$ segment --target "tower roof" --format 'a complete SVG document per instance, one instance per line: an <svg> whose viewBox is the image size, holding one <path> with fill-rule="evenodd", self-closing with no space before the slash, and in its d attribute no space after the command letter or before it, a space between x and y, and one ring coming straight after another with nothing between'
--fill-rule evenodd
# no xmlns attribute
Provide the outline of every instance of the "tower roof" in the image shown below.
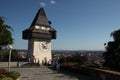
<svg viewBox="0 0 120 80"><path fill-rule="evenodd" d="M41 7L38 11L30 27L37 25L39 25L50 26L49 21L47 18L46 14L43 7Z"/></svg>
<svg viewBox="0 0 120 80"><path fill-rule="evenodd" d="M30 28L23 31L23 39L29 39L33 38L38 39L56 39L56 30L50 26L51 22L48 20L43 7L41 7L38 11L30 27L28 27ZM35 28L38 27L39 27L39 29Z"/></svg>

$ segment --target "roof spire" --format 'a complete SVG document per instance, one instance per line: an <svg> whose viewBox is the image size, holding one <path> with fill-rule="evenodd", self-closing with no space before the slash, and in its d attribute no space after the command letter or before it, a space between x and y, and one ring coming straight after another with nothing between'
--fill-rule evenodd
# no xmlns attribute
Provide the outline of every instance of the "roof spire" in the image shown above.
<svg viewBox="0 0 120 80"><path fill-rule="evenodd" d="M48 20L45 12L43 7L41 7L38 11L31 25L31 27L35 25L39 25L50 26L49 20Z"/></svg>

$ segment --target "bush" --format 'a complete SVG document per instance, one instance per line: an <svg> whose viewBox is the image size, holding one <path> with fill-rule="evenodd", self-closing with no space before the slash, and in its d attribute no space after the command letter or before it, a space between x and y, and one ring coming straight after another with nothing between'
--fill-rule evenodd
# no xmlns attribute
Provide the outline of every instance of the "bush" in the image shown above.
<svg viewBox="0 0 120 80"><path fill-rule="evenodd" d="M6 76L2 74L0 74L0 78L6 78Z"/></svg>
<svg viewBox="0 0 120 80"><path fill-rule="evenodd" d="M13 79L2 74L0 74L0 80L13 80Z"/></svg>
<svg viewBox="0 0 120 80"><path fill-rule="evenodd" d="M75 65L73 62L66 62L62 64L62 66L69 67L71 67Z"/></svg>
<svg viewBox="0 0 120 80"><path fill-rule="evenodd" d="M7 77L5 78L0 78L0 80L14 80L11 78Z"/></svg>
<svg viewBox="0 0 120 80"><path fill-rule="evenodd" d="M13 71L9 72L5 72L4 75L6 75L8 77L13 78L11 79L16 80L19 76L20 78L20 73L18 72Z"/></svg>
<svg viewBox="0 0 120 80"><path fill-rule="evenodd" d="M103 66L101 67L100 68L100 69L109 70L110 70L110 68Z"/></svg>
<svg viewBox="0 0 120 80"><path fill-rule="evenodd" d="M3 73L7 72L6 71L6 69L0 69L0 74Z"/></svg>

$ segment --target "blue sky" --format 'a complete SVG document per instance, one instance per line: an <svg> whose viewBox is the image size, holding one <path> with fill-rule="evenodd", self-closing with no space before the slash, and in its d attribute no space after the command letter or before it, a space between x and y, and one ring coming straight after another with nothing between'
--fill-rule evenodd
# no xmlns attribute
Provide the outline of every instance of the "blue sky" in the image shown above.
<svg viewBox="0 0 120 80"><path fill-rule="evenodd" d="M22 37L22 31L30 26L37 12L40 7L40 3L44 4L45 5L44 8L46 12L48 19L52 21L52 25L51 26L55 28L57 31L57 38L56 40L52 40L52 49L57 50L104 50L104 43L105 43L112 40L111 36L110 38L110 33L120 28L120 0L0 0L0 16L6 17L5 20L6 20L6 24L11 26L14 30L13 35L14 41L13 48L18 49L27 49L28 43L27 45L27 40L23 40Z"/></svg>

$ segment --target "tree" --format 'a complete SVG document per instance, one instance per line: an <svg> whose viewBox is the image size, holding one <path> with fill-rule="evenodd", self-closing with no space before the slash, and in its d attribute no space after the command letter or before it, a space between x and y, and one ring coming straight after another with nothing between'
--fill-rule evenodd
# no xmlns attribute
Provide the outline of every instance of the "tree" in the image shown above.
<svg viewBox="0 0 120 80"><path fill-rule="evenodd" d="M1 16L0 18L0 49L1 49L9 44L12 44L13 43L12 32L13 29L9 26L5 24L5 22Z"/></svg>
<svg viewBox="0 0 120 80"><path fill-rule="evenodd" d="M0 58L3 58L1 59L0 60L1 61L8 61L9 59L9 50L4 50L6 49L2 50L1 49L2 57L0 54ZM14 49L13 49L11 53L12 53L11 56L11 61L18 61L18 51Z"/></svg>
<svg viewBox="0 0 120 80"><path fill-rule="evenodd" d="M104 65L114 70L120 71L120 29L118 30L117 30L111 33L112 38L113 36L113 41L109 41L106 45L105 43L106 47L105 46L106 49L106 53L105 51L103 55L105 60L105 61Z"/></svg>

